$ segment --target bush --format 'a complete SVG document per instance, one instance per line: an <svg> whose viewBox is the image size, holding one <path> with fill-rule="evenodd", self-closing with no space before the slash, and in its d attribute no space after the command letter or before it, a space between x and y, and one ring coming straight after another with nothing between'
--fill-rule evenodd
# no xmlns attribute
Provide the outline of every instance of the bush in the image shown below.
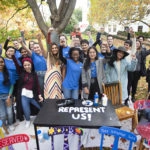
<svg viewBox="0 0 150 150"><path fill-rule="evenodd" d="M146 38L150 38L150 32L135 32L136 36L142 35L143 36ZM125 31L119 31L118 30L117 35L119 35L127 37L127 32Z"/></svg>
<svg viewBox="0 0 150 150"><path fill-rule="evenodd" d="M145 37L146 38L150 38L150 32L136 32L136 35L139 36L141 35Z"/></svg>
<svg viewBox="0 0 150 150"><path fill-rule="evenodd" d="M118 30L117 35L126 36L127 38L127 32L125 31L119 31Z"/></svg>

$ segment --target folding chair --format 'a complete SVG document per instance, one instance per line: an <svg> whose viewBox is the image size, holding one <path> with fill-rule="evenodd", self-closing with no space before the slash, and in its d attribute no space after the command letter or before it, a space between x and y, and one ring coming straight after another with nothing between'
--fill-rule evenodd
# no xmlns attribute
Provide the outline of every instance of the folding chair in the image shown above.
<svg viewBox="0 0 150 150"><path fill-rule="evenodd" d="M125 120L131 118L132 118L132 130L133 132L137 124L137 116L136 112L132 109L126 106L123 106L122 103L122 95L121 84L118 80L117 82L112 82L104 84L102 84L103 90L103 92L107 95L108 99L112 101L112 105L115 106L115 110L118 117L120 121Z"/></svg>
<svg viewBox="0 0 150 150"><path fill-rule="evenodd" d="M78 150L80 150L81 144L81 137L83 134L83 130L81 128L72 126L59 126L55 127L50 127L48 133L50 137L51 135L51 144L52 150L54 150L54 135L63 134L64 134L64 145L63 149L65 150L69 150L68 135L69 134L74 134L79 135L78 144Z"/></svg>
<svg viewBox="0 0 150 150"><path fill-rule="evenodd" d="M136 129L139 134L140 136L141 134L141 139L140 143L139 150L143 150L144 149L143 147L143 143L144 139L150 140L150 122L146 122L148 121L146 120L143 121L143 117L141 113L140 115L142 116L138 117L139 121L138 119L138 126L137 124ZM138 115L138 111L139 111L149 108L150 110L150 100L137 100L134 104L134 108L136 111Z"/></svg>
<svg viewBox="0 0 150 150"><path fill-rule="evenodd" d="M100 150L103 150L103 145L104 135L113 135L114 137L114 141L113 145L112 150L117 150L118 148L118 146L119 138L123 138L130 141L129 145L129 149L127 150L132 150L132 146L133 142L136 142L137 140L137 138L133 133L129 132L116 128L103 126L104 127L100 127L99 129L99 133L101 134L100 146Z"/></svg>

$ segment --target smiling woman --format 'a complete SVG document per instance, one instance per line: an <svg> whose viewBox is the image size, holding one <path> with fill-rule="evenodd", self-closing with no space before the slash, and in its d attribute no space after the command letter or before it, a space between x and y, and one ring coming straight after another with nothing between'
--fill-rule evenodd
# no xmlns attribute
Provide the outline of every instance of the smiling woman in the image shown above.
<svg viewBox="0 0 150 150"><path fill-rule="evenodd" d="M114 49L113 54L113 56L106 65L105 68L106 78L108 83L109 82L119 81L121 82L122 94L122 101L123 99L122 103L125 104L127 104L128 96L127 88L128 78L127 80L128 76L127 75L128 71L134 71L136 67L137 61L136 56L134 55L132 55L132 59L131 62L129 62L124 58L129 54L124 47L119 47L116 49Z"/></svg>
<svg viewBox="0 0 150 150"><path fill-rule="evenodd" d="M44 95L45 99L61 99L62 97L61 87L62 81L62 76L61 71L63 67L63 64L59 58L59 49L57 44L55 43L51 43L50 50L49 54L48 52L47 65L47 70L45 75L44 84Z"/></svg>
<svg viewBox="0 0 150 150"><path fill-rule="evenodd" d="M13 75L6 67L6 65L3 57L0 56L0 120L2 120L4 125L6 125L6 119L8 122L9 128L11 131L15 129L13 125L12 127L13 122L13 118L12 105L12 101L11 97L13 90L13 85L15 82Z"/></svg>

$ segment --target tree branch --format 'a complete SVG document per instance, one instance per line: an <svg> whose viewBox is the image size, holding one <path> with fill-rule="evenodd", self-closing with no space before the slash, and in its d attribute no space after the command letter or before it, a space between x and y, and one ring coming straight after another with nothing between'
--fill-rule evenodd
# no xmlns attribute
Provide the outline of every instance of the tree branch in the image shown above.
<svg viewBox="0 0 150 150"><path fill-rule="evenodd" d="M36 0L26 0L29 5L31 8L35 18L39 27L41 31L44 35L46 38L47 35L48 27L45 23L42 16L38 6L36 2Z"/></svg>
<svg viewBox="0 0 150 150"><path fill-rule="evenodd" d="M72 14L75 7L76 1L77 0L69 0L67 12L66 12L65 16L62 16L61 25L60 23L57 29L58 33L61 33L62 31L68 23Z"/></svg>
<svg viewBox="0 0 150 150"><path fill-rule="evenodd" d="M134 23L138 21L141 22L149 27L150 27L150 23L149 25L147 22L137 19L133 19L127 20L129 19L125 19L123 20L127 21L131 23Z"/></svg>
<svg viewBox="0 0 150 150"><path fill-rule="evenodd" d="M56 0L47 0L47 3L49 7L51 14L52 15L58 14L57 13Z"/></svg>
<svg viewBox="0 0 150 150"><path fill-rule="evenodd" d="M20 11L27 8L28 7L29 7L28 3L27 5L21 8L18 8L7 21L6 24L6 32L7 30L8 24L11 19Z"/></svg>

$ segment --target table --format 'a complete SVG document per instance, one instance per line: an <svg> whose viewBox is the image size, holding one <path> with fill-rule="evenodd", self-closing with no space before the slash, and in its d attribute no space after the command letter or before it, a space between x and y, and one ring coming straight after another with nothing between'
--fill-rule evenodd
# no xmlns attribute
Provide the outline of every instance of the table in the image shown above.
<svg viewBox="0 0 150 150"><path fill-rule="evenodd" d="M75 105L70 107L62 107L58 108L56 104L56 100L49 99L45 101L39 113L34 121L34 127L36 139L37 149L39 150L39 145L37 133L37 126L45 127L56 126L76 126L84 128L88 128L97 129L102 126L109 126L116 127L120 128L121 126L120 122L111 103L111 101L108 101L108 105L107 107L103 107L100 105L97 107L92 107L94 106L87 107L83 106L81 100L77 100L75 101Z"/></svg>

